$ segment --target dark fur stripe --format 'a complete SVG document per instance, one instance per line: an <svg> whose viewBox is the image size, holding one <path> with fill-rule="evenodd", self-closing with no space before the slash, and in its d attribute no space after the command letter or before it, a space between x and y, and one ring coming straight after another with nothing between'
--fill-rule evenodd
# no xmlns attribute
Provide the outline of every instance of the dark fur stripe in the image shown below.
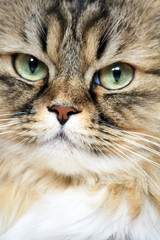
<svg viewBox="0 0 160 240"><path fill-rule="evenodd" d="M67 25L66 27L67 21L61 12L59 5L59 3L58 3L52 7L48 9L47 14L52 15L54 15L57 20L61 26L62 32L62 36L63 36L65 32Z"/></svg>
<svg viewBox="0 0 160 240"><path fill-rule="evenodd" d="M116 127L120 127L117 125L116 125L114 120L107 116L103 116L105 115L102 113L99 114L99 119L98 123L103 126L107 126L112 128Z"/></svg>
<svg viewBox="0 0 160 240"><path fill-rule="evenodd" d="M47 36L48 30L46 26L44 25L43 24L41 31L40 32L40 36L39 37L42 48L45 53L47 49Z"/></svg>
<svg viewBox="0 0 160 240"><path fill-rule="evenodd" d="M24 41L28 43L29 43L27 35L24 29L22 32L21 30L21 35Z"/></svg>
<svg viewBox="0 0 160 240"><path fill-rule="evenodd" d="M144 73L155 75L160 76L160 69L150 69L152 70L148 70Z"/></svg>
<svg viewBox="0 0 160 240"><path fill-rule="evenodd" d="M104 33L101 38L99 43L99 47L97 53L97 59L100 59L103 55L107 46L108 40L105 35Z"/></svg>
<svg viewBox="0 0 160 240"><path fill-rule="evenodd" d="M2 84L5 84L11 87L15 86L14 85L14 78L13 78L9 76L4 75L0 75L0 82L2 82Z"/></svg>
<svg viewBox="0 0 160 240"><path fill-rule="evenodd" d="M48 78L44 79L44 83L39 90L38 93L34 94L36 95L34 96L33 97L28 103L24 104L25 105L21 108L21 112L25 112L25 114L33 114L35 113L31 113L32 109L33 108L35 99L38 99L41 94L43 94L43 93L48 86L48 79L46 79Z"/></svg>

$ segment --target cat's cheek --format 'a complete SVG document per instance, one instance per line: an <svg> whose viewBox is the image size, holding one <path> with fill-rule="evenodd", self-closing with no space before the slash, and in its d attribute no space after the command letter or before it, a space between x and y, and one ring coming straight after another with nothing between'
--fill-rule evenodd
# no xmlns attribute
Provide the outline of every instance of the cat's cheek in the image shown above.
<svg viewBox="0 0 160 240"><path fill-rule="evenodd" d="M68 137L73 137L74 135L75 134L76 134L76 138L81 135L83 135L87 137L87 136L89 133L89 131L92 126L92 124L90 120L89 116L87 116L80 114L81 115L76 115L70 118L66 125L64 127L64 132L68 135L70 136Z"/></svg>
<svg viewBox="0 0 160 240"><path fill-rule="evenodd" d="M36 129L37 139L38 137L38 142L43 143L47 142L55 138L60 131L61 127L57 120L56 114L48 112L47 108L42 108L42 109L38 111L38 113L34 116L33 120L35 121L35 126L32 128Z"/></svg>

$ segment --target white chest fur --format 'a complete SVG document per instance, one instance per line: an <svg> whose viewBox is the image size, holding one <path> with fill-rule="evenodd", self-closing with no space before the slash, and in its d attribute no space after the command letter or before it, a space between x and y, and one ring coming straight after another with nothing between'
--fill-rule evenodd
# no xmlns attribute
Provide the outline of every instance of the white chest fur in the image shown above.
<svg viewBox="0 0 160 240"><path fill-rule="evenodd" d="M46 196L16 224L7 232L0 237L0 240L73 240L125 240L160 240L160 220L155 210L147 200L145 201L145 205L141 214L135 221L131 220L127 212L127 207L124 200L120 205L115 215L108 210L97 207L101 197L102 192L96 197L88 194L82 190L76 191L71 189L61 193L57 193L53 196Z"/></svg>

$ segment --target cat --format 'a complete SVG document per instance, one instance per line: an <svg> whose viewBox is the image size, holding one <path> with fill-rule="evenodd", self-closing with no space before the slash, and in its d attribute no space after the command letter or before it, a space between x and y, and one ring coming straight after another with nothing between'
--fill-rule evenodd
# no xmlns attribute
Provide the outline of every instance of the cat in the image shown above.
<svg viewBox="0 0 160 240"><path fill-rule="evenodd" d="M4 0L0 0L0 157L0 240L160 240L160 0L154 0Z"/></svg>

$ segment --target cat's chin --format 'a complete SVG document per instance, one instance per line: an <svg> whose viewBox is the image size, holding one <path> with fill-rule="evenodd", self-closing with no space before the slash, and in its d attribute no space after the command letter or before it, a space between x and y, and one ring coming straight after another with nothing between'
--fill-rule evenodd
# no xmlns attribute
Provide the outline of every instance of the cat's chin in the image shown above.
<svg viewBox="0 0 160 240"><path fill-rule="evenodd" d="M63 131L60 131L57 135L52 138L50 138L49 142L48 140L49 145L53 145L52 146L59 144L62 145L62 146L66 144L70 149L71 146L74 147L72 146L76 147L75 143L65 134L64 133ZM46 145L46 142L44 142L43 145Z"/></svg>
<svg viewBox="0 0 160 240"><path fill-rule="evenodd" d="M5 156L12 162L17 160L18 165L24 168L29 164L34 167L39 168L42 170L47 169L52 170L58 174L62 174L66 176L72 176L77 175L81 176L88 175L88 173L93 175L104 176L111 173L115 173L120 170L121 171L127 170L131 166L122 158L115 158L107 153L105 154L99 152L95 152L91 146L89 141L87 141L87 137L82 138L80 134L78 134L74 131L71 132L62 130L63 129L57 129L56 131L50 132L47 136L43 135L40 139L38 143L34 144L33 143L29 144L24 143L18 144L14 141L7 145L5 150L4 146L3 149Z"/></svg>
<svg viewBox="0 0 160 240"><path fill-rule="evenodd" d="M98 156L92 152L90 152L85 149L80 149L73 144L67 137L62 136L58 136L55 140L51 140L47 143L37 147L33 149L35 150L29 152L28 159L30 161L32 161L43 168L52 170L58 174L62 174L66 176L72 176L76 175L83 176L87 175L89 173L95 175L103 176L110 173L115 173L120 170L127 168L126 163L121 159L114 159L109 156L100 155Z"/></svg>

